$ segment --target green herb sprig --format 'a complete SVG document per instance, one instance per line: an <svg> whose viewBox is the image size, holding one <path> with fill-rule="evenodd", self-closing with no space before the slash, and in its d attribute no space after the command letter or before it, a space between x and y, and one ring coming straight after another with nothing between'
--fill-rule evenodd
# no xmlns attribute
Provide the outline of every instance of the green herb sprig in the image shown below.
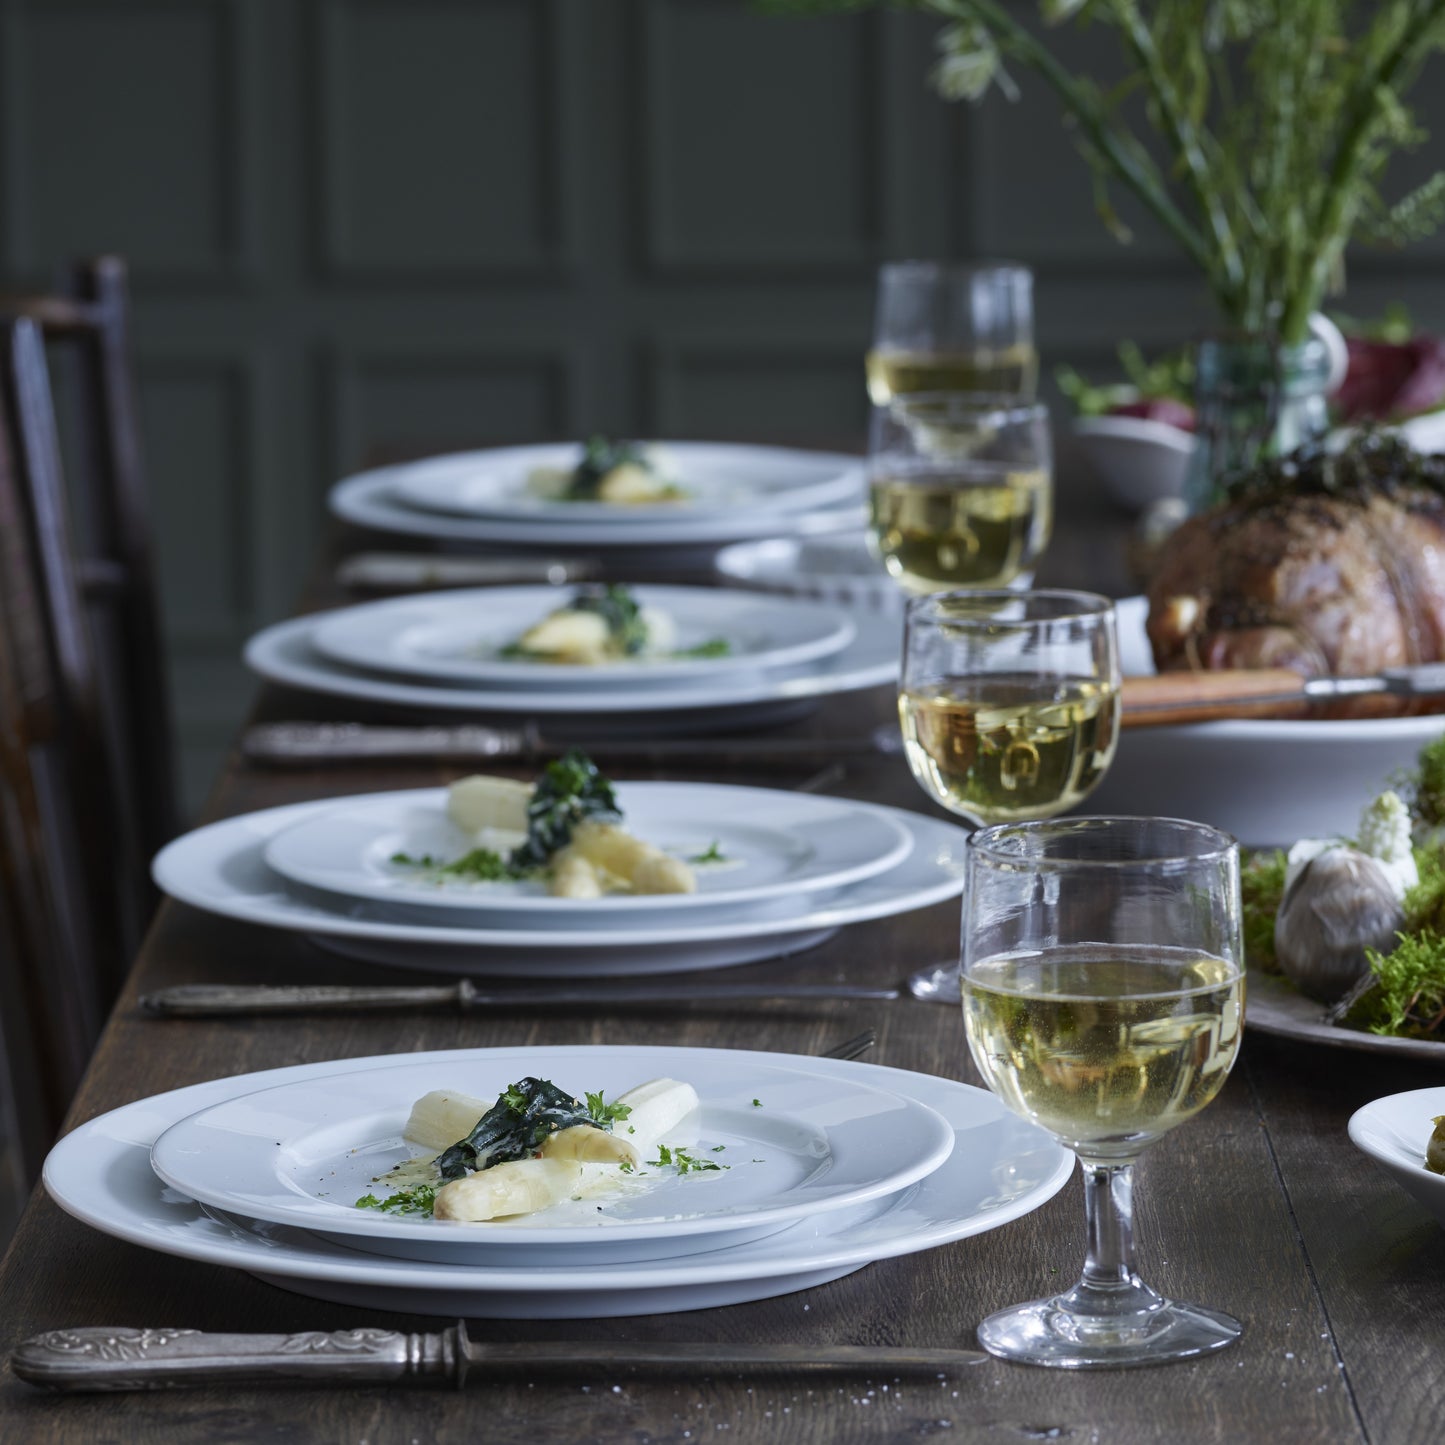
<svg viewBox="0 0 1445 1445"><path fill-rule="evenodd" d="M1310 316L1339 281L1346 245L1355 237L1401 246L1433 231L1445 218L1445 173L1437 173L1403 195L1387 201L1378 185L1391 155L1419 144L1424 136L1405 100L1427 57L1445 43L1445 0L1152 0L1040 0L1037 26L1006 0L891 0L945 18L933 81L944 98L977 102L996 87L1013 99L1019 94L1005 63L1031 71L1055 94L1095 183L1096 207L1105 225L1122 241L1130 236L1112 201L1118 187L1132 194L1202 273L1223 320L1232 327L1294 345L1306 339ZM1120 62L1105 74L1073 71L1063 62L1049 31L1069 21L1113 33ZM769 11L812 12L861 9L880 0L759 0ZM1141 98L1149 133L1125 112Z"/></svg>

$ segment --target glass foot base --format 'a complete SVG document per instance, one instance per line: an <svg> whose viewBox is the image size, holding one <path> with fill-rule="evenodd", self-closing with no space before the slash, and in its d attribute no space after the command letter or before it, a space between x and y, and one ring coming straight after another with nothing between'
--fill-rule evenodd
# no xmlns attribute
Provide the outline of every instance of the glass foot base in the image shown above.
<svg viewBox="0 0 1445 1445"><path fill-rule="evenodd" d="M960 966L957 962L941 964L935 967L918 971L908 978L907 987L913 997L926 1001L958 1006L961 1002Z"/></svg>
<svg viewBox="0 0 1445 1445"><path fill-rule="evenodd" d="M1199 1307L1167 1301L1143 1315L1130 1315L1117 1319L1082 1318L1061 1308L1055 1299L1035 1301L994 1314L983 1321L976 1332L981 1346L994 1355L1021 1363L1079 1369L1152 1365L1207 1354L1233 1344L1243 1333L1243 1325L1231 1316Z"/></svg>

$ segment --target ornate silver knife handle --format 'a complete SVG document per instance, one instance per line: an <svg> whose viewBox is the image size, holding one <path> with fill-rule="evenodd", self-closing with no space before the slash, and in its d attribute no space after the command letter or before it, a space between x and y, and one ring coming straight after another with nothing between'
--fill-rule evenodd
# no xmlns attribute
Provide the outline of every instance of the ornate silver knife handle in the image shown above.
<svg viewBox="0 0 1445 1445"><path fill-rule="evenodd" d="M415 1335L376 1329L291 1334L221 1334L182 1329L87 1327L51 1331L24 1341L11 1356L14 1373L28 1383L58 1389L102 1392L159 1389L223 1382L232 1384L325 1381L388 1383L412 1377L432 1377L460 1382L466 1368L465 1331L461 1325L440 1334ZM458 1353L458 1333L464 1349Z"/></svg>
<svg viewBox="0 0 1445 1445"><path fill-rule="evenodd" d="M522 1376L595 1370L657 1374L760 1370L797 1375L840 1372L863 1376L926 1372L946 1374L988 1360L982 1351L874 1346L666 1342L658 1345L511 1341L472 1344L461 1321L439 1334L406 1334L376 1329L282 1335L204 1333L190 1330L95 1327L52 1331L26 1340L12 1355L13 1372L28 1383L52 1388L88 1392L142 1390L218 1384L387 1384L407 1380L465 1385L469 1369L510 1372Z"/></svg>

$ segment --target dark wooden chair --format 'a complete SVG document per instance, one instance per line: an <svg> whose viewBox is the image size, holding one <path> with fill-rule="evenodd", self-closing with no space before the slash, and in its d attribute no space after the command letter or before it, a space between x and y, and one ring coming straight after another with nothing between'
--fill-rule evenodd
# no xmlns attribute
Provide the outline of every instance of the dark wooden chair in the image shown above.
<svg viewBox="0 0 1445 1445"><path fill-rule="evenodd" d="M120 798L121 765L106 726L98 668L79 570L71 551L68 511L45 350L38 324L23 318L0 321L0 1026L15 1088L22 1160L32 1175L63 1115L132 954L136 921L127 919L129 881L118 864L135 848L134 823Z"/></svg>

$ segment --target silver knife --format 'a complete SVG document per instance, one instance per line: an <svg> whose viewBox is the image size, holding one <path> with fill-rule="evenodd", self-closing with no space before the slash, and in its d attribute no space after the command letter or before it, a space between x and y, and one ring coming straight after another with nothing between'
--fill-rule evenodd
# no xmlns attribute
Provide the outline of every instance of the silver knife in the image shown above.
<svg viewBox="0 0 1445 1445"><path fill-rule="evenodd" d="M547 583L555 585L598 577L600 565L592 560L526 556L484 557L384 552L362 552L344 559L336 570L336 583L346 589L406 591L520 583Z"/></svg>
<svg viewBox="0 0 1445 1445"><path fill-rule="evenodd" d="M656 1375L754 1370L798 1376L841 1372L859 1376L908 1373L949 1374L990 1358L978 1351L886 1346L706 1343L616 1344L601 1342L509 1341L473 1344L462 1322L437 1334L408 1334L375 1328L290 1334L213 1333L171 1328L86 1327L50 1331L23 1341L10 1358L15 1375L32 1384L63 1390L106 1392L243 1384L371 1385L411 1380L462 1387L469 1373L509 1374L517 1378L598 1371Z"/></svg>
<svg viewBox="0 0 1445 1445"><path fill-rule="evenodd" d="M434 760L525 760L556 756L575 746L594 756L615 759L695 759L721 764L790 766L826 751L830 756L901 752L897 728L880 728L875 734L820 742L814 738L680 738L649 740L624 739L577 742L547 739L533 724L514 729L474 725L410 727L347 723L279 722L255 725L244 732L241 745L244 756L252 762L276 766L311 766L332 762L415 759Z"/></svg>
<svg viewBox="0 0 1445 1445"><path fill-rule="evenodd" d="M169 987L141 996L139 1007L155 1017L194 1017L239 1014L284 1014L386 1010L417 1010L444 1007L459 1009L591 1005L657 1006L677 1003L837 998L888 1001L901 997L897 989L827 984L699 983L676 985L633 984L541 987L481 990L465 979L455 985L426 986L228 985L192 984Z"/></svg>

